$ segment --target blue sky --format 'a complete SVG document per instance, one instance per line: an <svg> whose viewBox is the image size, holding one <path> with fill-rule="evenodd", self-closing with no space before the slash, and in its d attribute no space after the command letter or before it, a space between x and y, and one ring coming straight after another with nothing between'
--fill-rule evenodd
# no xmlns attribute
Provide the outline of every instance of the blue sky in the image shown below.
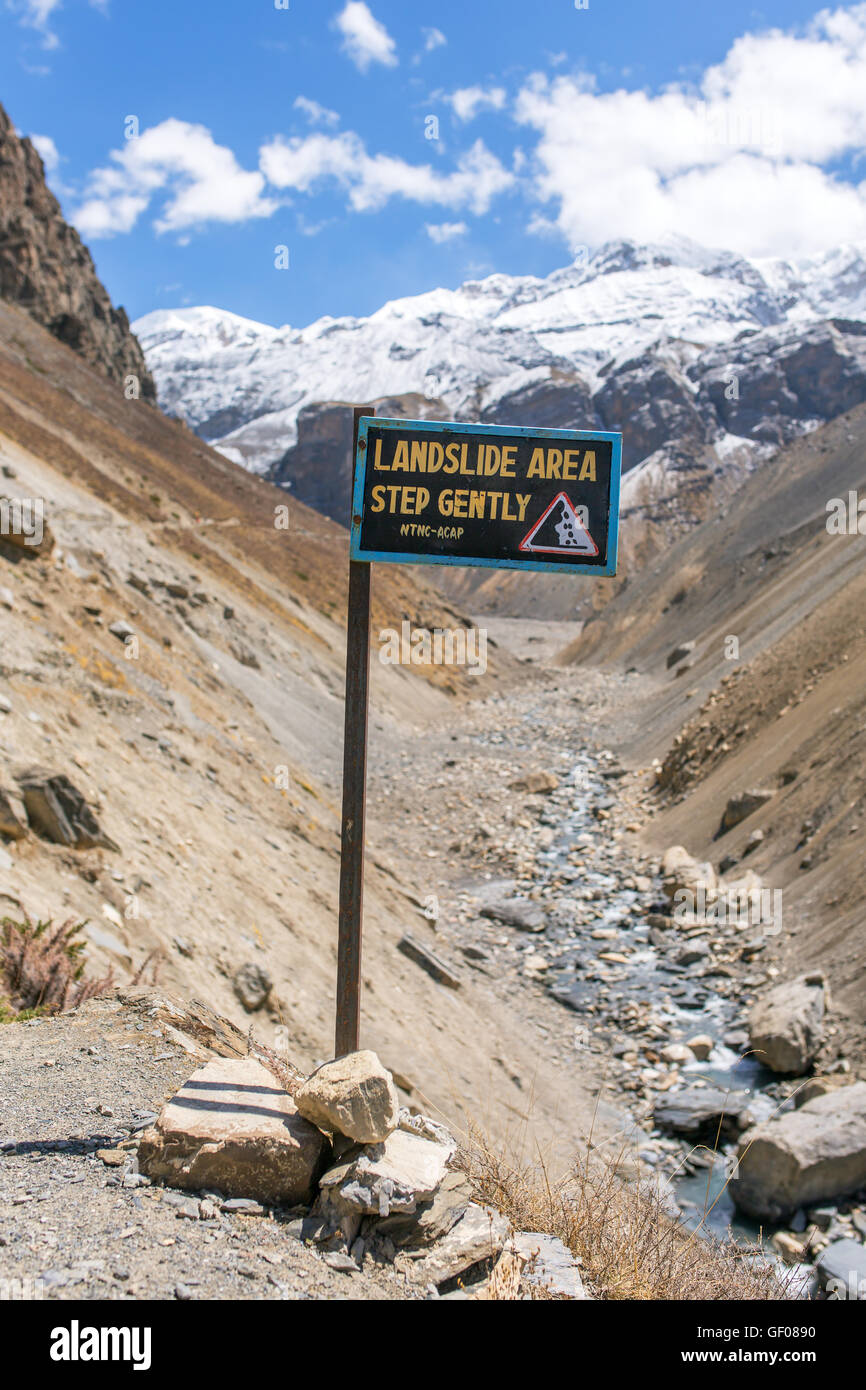
<svg viewBox="0 0 866 1390"><path fill-rule="evenodd" d="M822 10L800 0L696 5L693 0L590 0L585 10L568 0L430 0L206 0L0 0L0 98L19 129L37 139L66 215L78 226L113 297L133 318L152 309L211 303L266 322L301 326L322 315L367 314L389 299L495 272L545 274L587 248L621 235L645 240L672 231L751 254L805 255L866 236L866 100L866 4Z"/></svg>

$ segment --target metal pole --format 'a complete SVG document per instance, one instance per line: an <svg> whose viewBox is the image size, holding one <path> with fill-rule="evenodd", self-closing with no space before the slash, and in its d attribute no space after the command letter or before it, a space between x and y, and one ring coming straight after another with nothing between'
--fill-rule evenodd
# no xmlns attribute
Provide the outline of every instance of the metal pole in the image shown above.
<svg viewBox="0 0 866 1390"><path fill-rule="evenodd" d="M371 568L369 563L350 560L349 566L341 853L339 901L335 1057L359 1050L362 950L363 872L364 867L369 669L370 661L370 608ZM375 415L375 407L354 407L352 459L352 477L354 481L359 423L362 416Z"/></svg>

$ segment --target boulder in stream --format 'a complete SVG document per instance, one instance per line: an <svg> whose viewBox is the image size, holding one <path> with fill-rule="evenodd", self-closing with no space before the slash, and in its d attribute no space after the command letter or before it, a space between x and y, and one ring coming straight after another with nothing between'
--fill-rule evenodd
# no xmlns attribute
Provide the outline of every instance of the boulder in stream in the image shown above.
<svg viewBox="0 0 866 1390"><path fill-rule="evenodd" d="M824 1039L824 1017L827 1004L827 992L823 974L809 974L775 986L752 1007L748 1020L750 1045L758 1059L776 1073L794 1075L806 1074Z"/></svg>
<svg viewBox="0 0 866 1390"><path fill-rule="evenodd" d="M837 1200L866 1186L866 1083L859 1082L810 1101L798 1109L769 1120L748 1130L740 1140L734 1177L730 1186L731 1196L740 1209L755 1218L780 1221L799 1208Z"/></svg>

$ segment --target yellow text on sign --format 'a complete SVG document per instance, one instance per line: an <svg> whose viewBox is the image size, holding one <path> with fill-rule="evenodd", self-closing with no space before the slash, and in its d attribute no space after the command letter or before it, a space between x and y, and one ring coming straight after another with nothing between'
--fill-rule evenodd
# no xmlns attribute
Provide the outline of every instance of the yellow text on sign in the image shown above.
<svg viewBox="0 0 866 1390"><path fill-rule="evenodd" d="M535 477L548 480L556 479L563 481L596 481L596 456L594 451L590 450L583 451L583 460L580 460L581 450L536 447L533 451L527 471L527 477Z"/></svg>
<svg viewBox="0 0 866 1390"><path fill-rule="evenodd" d="M482 491L466 489L445 489L437 495L436 503L440 515L465 519L489 519L519 522L524 520L531 495L498 491ZM431 493L422 486L380 485L372 487L370 511L377 514L386 511L390 514L420 515L430 503Z"/></svg>

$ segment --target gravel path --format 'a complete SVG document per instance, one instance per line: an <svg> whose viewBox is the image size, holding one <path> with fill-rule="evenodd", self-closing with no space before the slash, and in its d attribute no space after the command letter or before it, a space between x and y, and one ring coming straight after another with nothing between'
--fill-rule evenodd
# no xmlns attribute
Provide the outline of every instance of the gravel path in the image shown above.
<svg viewBox="0 0 866 1390"><path fill-rule="evenodd" d="M366 1265L362 1274L339 1273L291 1233L292 1213L246 1215L203 1206L194 1197L151 1186L135 1172L135 1150L116 1152L194 1069L195 1059L167 1037L165 1027L115 999L102 999L62 1017L0 1028L0 1298L25 1296L58 1299L416 1299L420 1294L390 1267Z"/></svg>

